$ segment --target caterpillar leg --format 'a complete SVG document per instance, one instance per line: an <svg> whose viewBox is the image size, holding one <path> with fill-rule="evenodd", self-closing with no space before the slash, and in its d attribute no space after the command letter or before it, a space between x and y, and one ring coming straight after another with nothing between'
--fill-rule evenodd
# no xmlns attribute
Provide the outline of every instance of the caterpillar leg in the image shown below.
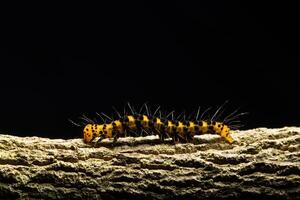
<svg viewBox="0 0 300 200"><path fill-rule="evenodd" d="M181 143L187 143L188 141L187 137L185 135L185 137L179 134L178 135L178 141Z"/></svg>
<svg viewBox="0 0 300 200"><path fill-rule="evenodd" d="M169 135L167 133L163 132L156 131L158 132L155 134L159 135L159 139L163 142L166 138L169 138Z"/></svg>
<svg viewBox="0 0 300 200"><path fill-rule="evenodd" d="M172 140L173 144L178 144L180 142L180 138L178 134L175 132L173 134Z"/></svg>
<svg viewBox="0 0 300 200"><path fill-rule="evenodd" d="M100 143L102 140L106 138L105 135L100 135L100 136L96 143Z"/></svg>
<svg viewBox="0 0 300 200"><path fill-rule="evenodd" d="M120 135L118 134L120 133L116 133L113 138L112 146L114 146L112 147L116 146L117 141Z"/></svg>
<svg viewBox="0 0 300 200"><path fill-rule="evenodd" d="M98 139L94 144L95 145L91 145L95 147L99 146L102 140L105 139L105 135L100 135L100 137Z"/></svg>
<svg viewBox="0 0 300 200"><path fill-rule="evenodd" d="M194 143L194 136L192 132L187 132L186 137L185 138L186 142Z"/></svg>

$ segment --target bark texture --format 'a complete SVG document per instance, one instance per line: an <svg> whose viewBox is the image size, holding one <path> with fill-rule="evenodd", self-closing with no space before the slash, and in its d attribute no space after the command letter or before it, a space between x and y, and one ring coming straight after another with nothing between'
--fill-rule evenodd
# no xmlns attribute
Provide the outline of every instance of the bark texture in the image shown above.
<svg viewBox="0 0 300 200"><path fill-rule="evenodd" d="M120 138L116 147L110 147L111 141L106 140L102 145L94 147L83 143L81 139L74 139L68 140L33 137L19 137L7 135L0 135L0 199L144 199L234 199L300 199L300 127L285 127L278 129L261 128L250 130L233 132L232 136L236 141L233 145L228 144L217 135L201 135L195 139L195 144L178 144L162 143L154 136L139 138Z"/></svg>

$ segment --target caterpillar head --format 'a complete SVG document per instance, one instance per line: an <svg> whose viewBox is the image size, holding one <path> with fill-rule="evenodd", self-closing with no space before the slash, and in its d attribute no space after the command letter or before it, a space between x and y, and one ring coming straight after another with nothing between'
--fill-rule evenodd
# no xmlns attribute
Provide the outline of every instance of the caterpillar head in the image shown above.
<svg viewBox="0 0 300 200"><path fill-rule="evenodd" d="M213 122L213 127L215 132L217 133L222 137L229 143L232 144L234 141L232 137L230 135L230 130L231 130L229 126L224 124L220 122Z"/></svg>
<svg viewBox="0 0 300 200"><path fill-rule="evenodd" d="M91 124L87 124L83 130L83 134L84 142L87 143L91 142L94 138L93 129L93 125Z"/></svg>
<svg viewBox="0 0 300 200"><path fill-rule="evenodd" d="M91 124L87 124L83 130L83 135L84 141L85 143L89 143L93 141L95 138L100 136L100 132L102 135L103 131L103 125Z"/></svg>

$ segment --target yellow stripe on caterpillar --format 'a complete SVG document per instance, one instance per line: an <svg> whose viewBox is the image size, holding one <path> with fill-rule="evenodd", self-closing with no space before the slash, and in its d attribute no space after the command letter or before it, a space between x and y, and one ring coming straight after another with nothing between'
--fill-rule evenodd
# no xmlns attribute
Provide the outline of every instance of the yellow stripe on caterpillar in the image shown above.
<svg viewBox="0 0 300 200"><path fill-rule="evenodd" d="M125 125L132 130L136 130L137 126L136 125L136 120L133 116L129 115L129 117L128 115L126 119L125 117ZM129 120L126 120L127 119Z"/></svg>

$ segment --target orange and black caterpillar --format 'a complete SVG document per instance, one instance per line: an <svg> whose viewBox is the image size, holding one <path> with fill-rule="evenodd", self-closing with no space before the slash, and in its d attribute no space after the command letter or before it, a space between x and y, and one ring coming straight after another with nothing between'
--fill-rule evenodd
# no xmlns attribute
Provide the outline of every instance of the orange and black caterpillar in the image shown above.
<svg viewBox="0 0 300 200"><path fill-rule="evenodd" d="M174 143L183 142L193 142L194 136L197 135L210 133L211 134L218 134L230 144L234 142L234 141L230 134L231 129L240 127L239 125L233 123L241 122L236 119L242 115L247 113L241 113L237 114L237 110L225 117L223 121L215 121L221 113L220 111L226 102L214 113L214 115L209 119L203 120L202 118L209 109L203 112L199 121L200 106L198 109L196 116L194 120L188 119L186 120L184 115L182 120L179 120L180 115L174 120L174 110L165 117L162 117L159 107L155 110L154 114L150 114L149 110L146 104L143 105L139 113L135 111L133 107L128 103L131 113L127 114L124 108L124 113L123 117L119 112L115 110L118 116L116 120L112 119L103 113L99 114L97 113L102 119L103 123L101 124L96 123L92 120L83 115L82 119L88 124L84 124L83 135L83 139L85 143L91 143L96 138L98 138L97 143L106 138L114 139L112 143L115 143L119 137L149 135L158 135L161 141L170 137ZM146 113L140 113L144 106ZM108 123L103 117L107 118L109 121ZM159 117L155 115L159 113ZM170 115L172 119L168 119ZM79 125L73 122L72 123Z"/></svg>

